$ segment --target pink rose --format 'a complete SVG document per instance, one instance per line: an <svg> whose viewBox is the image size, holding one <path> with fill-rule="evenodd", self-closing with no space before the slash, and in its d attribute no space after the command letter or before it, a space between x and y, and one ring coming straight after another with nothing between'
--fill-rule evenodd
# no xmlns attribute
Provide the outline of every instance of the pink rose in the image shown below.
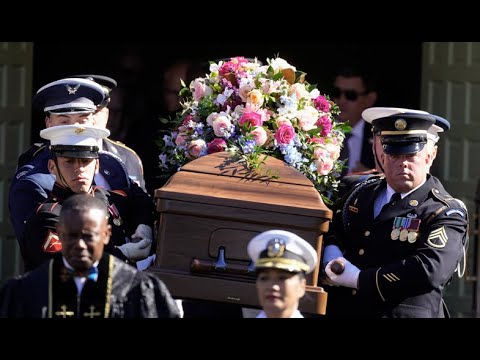
<svg viewBox="0 0 480 360"><path fill-rule="evenodd" d="M314 150L314 158L318 160L323 160L329 158L329 154L327 150L322 147L316 147Z"/></svg>
<svg viewBox="0 0 480 360"><path fill-rule="evenodd" d="M248 123L253 127L258 126L262 126L263 122L262 115L256 112L245 112L238 121L239 125L242 126L246 123Z"/></svg>
<svg viewBox="0 0 480 360"><path fill-rule="evenodd" d="M184 136L184 134L179 133L176 138L175 140L175 144L180 147L185 145L186 143Z"/></svg>
<svg viewBox="0 0 480 360"><path fill-rule="evenodd" d="M226 132L230 131L228 130L231 126L231 122L230 121L227 117L223 115L218 115L213 122L212 126L215 134L218 137L223 137L225 136L225 132Z"/></svg>
<svg viewBox="0 0 480 360"><path fill-rule="evenodd" d="M295 131L293 127L288 125L282 125L276 131L274 136L278 144L286 145L290 143L290 142L295 136Z"/></svg>
<svg viewBox="0 0 480 360"><path fill-rule="evenodd" d="M205 155L207 147L207 146L204 140L200 139L196 139L196 140L191 141L189 145L188 146L188 152L192 157L197 158L203 155Z"/></svg>
<svg viewBox="0 0 480 360"><path fill-rule="evenodd" d="M251 130L250 135L252 135L254 139L257 146L263 146L267 140L267 133L263 127L256 127L252 132Z"/></svg>
<svg viewBox="0 0 480 360"><path fill-rule="evenodd" d="M212 89L203 82L203 79L199 78L198 78L193 81L193 90L192 90L195 101L199 101L205 96L212 94Z"/></svg>
<svg viewBox="0 0 480 360"><path fill-rule="evenodd" d="M217 152L221 152L225 150L227 146L227 145L224 139L219 138L215 138L215 139L208 143L208 154L216 153Z"/></svg>
<svg viewBox="0 0 480 360"><path fill-rule="evenodd" d="M317 172L321 175L327 175L332 171L334 164L333 165L333 160L329 158L324 158L321 160L314 161L317 167Z"/></svg>

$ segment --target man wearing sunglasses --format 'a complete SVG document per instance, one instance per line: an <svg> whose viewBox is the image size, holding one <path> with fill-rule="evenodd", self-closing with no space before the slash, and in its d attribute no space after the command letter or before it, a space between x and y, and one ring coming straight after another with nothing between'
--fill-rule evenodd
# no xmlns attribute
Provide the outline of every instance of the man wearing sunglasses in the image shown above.
<svg viewBox="0 0 480 360"><path fill-rule="evenodd" d="M348 121L353 130L347 136L340 157L341 160L349 159L345 162L346 167L342 175L363 171L374 168L375 164L374 157L372 151L372 138L371 125L365 122L362 117L362 113L365 109L373 106L377 100L378 95L376 91L376 85L372 77L367 74L364 68L357 67L345 67L338 72L334 81L334 85L333 89L330 93L333 100L339 107L341 111L337 120L344 122Z"/></svg>

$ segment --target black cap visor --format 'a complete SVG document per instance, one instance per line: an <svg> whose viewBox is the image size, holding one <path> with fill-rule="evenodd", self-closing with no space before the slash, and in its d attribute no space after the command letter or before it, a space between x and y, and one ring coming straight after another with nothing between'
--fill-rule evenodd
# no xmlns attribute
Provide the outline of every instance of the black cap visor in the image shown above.
<svg viewBox="0 0 480 360"><path fill-rule="evenodd" d="M51 145L51 150L56 156L69 158L98 159L98 154L99 148L96 146L84 146L76 145L78 146L60 145Z"/></svg>
<svg viewBox="0 0 480 360"><path fill-rule="evenodd" d="M427 138L423 136L407 137L392 136L390 137L384 137L382 140L382 145L384 153L391 155L403 155L414 154L422 150L427 142Z"/></svg>

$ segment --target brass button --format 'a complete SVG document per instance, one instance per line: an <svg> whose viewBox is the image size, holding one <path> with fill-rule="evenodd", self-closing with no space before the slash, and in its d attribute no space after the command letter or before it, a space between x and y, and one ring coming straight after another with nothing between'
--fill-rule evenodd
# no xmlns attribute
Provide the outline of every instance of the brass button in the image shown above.
<svg viewBox="0 0 480 360"><path fill-rule="evenodd" d="M369 230L366 230L364 234L364 236L368 237L369 235L370 237L370 233L371 234Z"/></svg>
<svg viewBox="0 0 480 360"><path fill-rule="evenodd" d="M358 253L359 255L363 255L365 253L364 249L359 249Z"/></svg>
<svg viewBox="0 0 480 360"><path fill-rule="evenodd" d="M356 295L357 292L354 288L352 291L352 295Z"/></svg>

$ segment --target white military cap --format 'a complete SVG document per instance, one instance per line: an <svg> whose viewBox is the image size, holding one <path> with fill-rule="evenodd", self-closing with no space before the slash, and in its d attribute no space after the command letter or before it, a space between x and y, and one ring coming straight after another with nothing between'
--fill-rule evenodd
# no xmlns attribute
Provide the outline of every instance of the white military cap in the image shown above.
<svg viewBox="0 0 480 360"><path fill-rule="evenodd" d="M430 115L435 119L435 123L427 130L427 138L431 140L435 143L439 140L439 133L450 129L450 123L445 119L437 115L431 114L425 111L404 108L390 107L370 107L372 108L365 109L362 113L362 118L367 122L371 124L373 120L399 114L419 114ZM377 131L374 128L373 131Z"/></svg>
<svg viewBox="0 0 480 360"><path fill-rule="evenodd" d="M90 113L95 112L97 108L105 99L105 92L103 87L93 80L77 78L65 78L47 84L39 89L33 99L33 106L38 109L47 112L57 114L67 114Z"/></svg>
<svg viewBox="0 0 480 360"><path fill-rule="evenodd" d="M305 240L293 233L282 230L269 230L256 235L249 243L247 249L250 258L254 261L256 269L269 268L273 268L283 270L290 272L302 272L309 273L313 271L317 263L317 254L314 248Z"/></svg>
<svg viewBox="0 0 480 360"><path fill-rule="evenodd" d="M62 157L85 158L98 158L98 144L99 140L108 137L110 134L110 130L91 126L77 124L73 125L61 125L47 128L40 131L40 136L45 139L50 140L50 150L55 154Z"/></svg>

